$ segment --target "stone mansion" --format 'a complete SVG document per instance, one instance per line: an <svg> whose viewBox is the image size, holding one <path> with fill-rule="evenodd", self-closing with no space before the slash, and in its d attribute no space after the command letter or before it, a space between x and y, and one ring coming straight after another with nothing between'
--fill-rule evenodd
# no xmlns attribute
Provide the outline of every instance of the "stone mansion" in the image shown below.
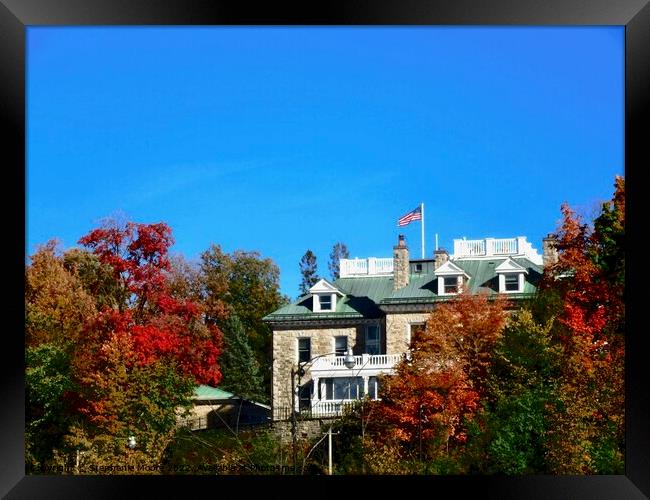
<svg viewBox="0 0 650 500"><path fill-rule="evenodd" d="M340 259L340 278L332 282L322 279L312 286L308 294L268 315L263 319L273 328L273 356L272 403L274 420L286 419L292 408L321 416L337 416L343 404L366 396L378 398L378 374L393 374L393 368L408 349L414 330L422 327L437 302L446 300L466 287L472 292L485 291L492 294L506 294L513 300L527 299L534 294L544 266L557 258L552 239L548 237L543 239L543 255L539 254L525 237L503 239L487 238L479 240L455 239L453 255L444 250L436 250L433 259L411 259L404 238L401 234L390 258ZM293 380L293 373L298 367L303 368L298 381ZM296 385L294 398L292 402L292 382ZM355 366L349 367L352 354Z"/></svg>

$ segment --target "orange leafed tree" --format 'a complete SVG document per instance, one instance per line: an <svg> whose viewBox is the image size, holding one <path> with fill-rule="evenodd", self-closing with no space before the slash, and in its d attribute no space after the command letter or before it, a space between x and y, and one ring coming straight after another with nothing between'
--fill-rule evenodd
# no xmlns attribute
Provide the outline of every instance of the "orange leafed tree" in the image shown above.
<svg viewBox="0 0 650 500"><path fill-rule="evenodd" d="M381 400L376 407L372 426L377 443L387 439L399 442L406 457L432 459L450 454L451 447L464 443L467 438L466 424L479 409L479 402L485 390L485 379L491 353L504 327L506 319L505 309L506 301L500 297L465 292L444 303L437 305L427 322L426 329L414 338L408 357L397 366L396 375L382 378Z"/></svg>
<svg viewBox="0 0 650 500"><path fill-rule="evenodd" d="M616 177L613 200L603 203L600 215L591 227L565 203L562 207L563 220L556 233L558 256L557 263L545 270L542 290L555 290L563 302L558 320L563 327L556 329L555 335L563 350L563 371L558 392L562 404L553 415L554 423L550 435L547 459L552 471L565 474L598 473L622 473L613 464L622 463L624 400L624 265L623 243L625 218L624 202L624 179Z"/></svg>

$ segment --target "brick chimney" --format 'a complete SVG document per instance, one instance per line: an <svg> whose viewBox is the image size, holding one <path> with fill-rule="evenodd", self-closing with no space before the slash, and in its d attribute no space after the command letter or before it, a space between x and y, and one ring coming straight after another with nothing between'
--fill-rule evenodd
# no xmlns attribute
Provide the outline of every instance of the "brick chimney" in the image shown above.
<svg viewBox="0 0 650 500"><path fill-rule="evenodd" d="M556 247L556 238L552 234L548 234L542 241L543 254L542 258L544 267L557 263L558 259L558 253Z"/></svg>
<svg viewBox="0 0 650 500"><path fill-rule="evenodd" d="M442 249L435 250L434 254L435 256L434 266L434 270L436 270L449 260L449 256L448 252L444 249L440 248Z"/></svg>
<svg viewBox="0 0 650 500"><path fill-rule="evenodd" d="M409 252L404 239L404 235L399 234L398 243L393 249L394 250L393 255L394 261L393 265L394 281L394 290L397 290L408 285L409 281Z"/></svg>

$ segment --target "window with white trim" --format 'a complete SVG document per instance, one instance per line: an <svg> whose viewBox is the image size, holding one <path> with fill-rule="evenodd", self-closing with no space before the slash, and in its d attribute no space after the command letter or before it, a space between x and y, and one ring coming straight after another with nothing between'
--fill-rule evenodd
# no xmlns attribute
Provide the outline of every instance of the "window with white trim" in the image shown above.
<svg viewBox="0 0 650 500"><path fill-rule="evenodd" d="M519 290L519 273L509 273L504 275L505 291L515 292Z"/></svg>
<svg viewBox="0 0 650 500"><path fill-rule="evenodd" d="M318 295L320 306L320 310L323 311L331 311L332 309L332 295L330 294L321 294L319 295Z"/></svg>
<svg viewBox="0 0 650 500"><path fill-rule="evenodd" d="M363 398L363 377L337 377L323 379L323 385L325 390L324 399L327 400L351 400Z"/></svg>
<svg viewBox="0 0 650 500"><path fill-rule="evenodd" d="M368 378L368 394L371 399L379 399L379 382L378 377L374 376L372 376Z"/></svg>
<svg viewBox="0 0 650 500"><path fill-rule="evenodd" d="M409 324L408 339L408 343L411 347L413 342L416 336L421 335L425 332L426 328L426 323L411 323Z"/></svg>
<svg viewBox="0 0 650 500"><path fill-rule="evenodd" d="M463 276L442 276L438 279L443 279L443 294L448 295L452 295L457 294L460 290L461 286L460 286L463 281Z"/></svg>
<svg viewBox="0 0 650 500"><path fill-rule="evenodd" d="M508 273L500 273L498 278L499 280L499 293L518 293L523 292L525 281L525 273L521 272L510 272Z"/></svg>

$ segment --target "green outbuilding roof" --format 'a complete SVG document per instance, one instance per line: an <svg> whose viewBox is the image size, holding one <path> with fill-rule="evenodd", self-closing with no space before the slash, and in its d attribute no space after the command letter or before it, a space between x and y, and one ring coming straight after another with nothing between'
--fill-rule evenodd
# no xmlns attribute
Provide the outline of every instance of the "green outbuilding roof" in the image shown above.
<svg viewBox="0 0 650 500"><path fill-rule="evenodd" d="M408 285L398 290L393 291L393 276L385 276L341 278L331 283L345 295L337 300L336 310L331 312L313 312L312 297L308 295L300 298L295 302L281 308L266 316L264 321L298 321L302 320L379 318L383 316L380 305L430 303L449 299L447 296L441 298L437 293L438 288L437 277L432 273L411 273ZM496 258L494 259L466 259L453 260L454 264L464 270L470 277L468 285L472 292L485 291L497 295L498 285L498 276L494 269L507 260L506 258ZM523 292L507 296L512 299L527 297L534 293L542 273L542 267L525 258L512 258L512 260L526 269L527 273Z"/></svg>
<svg viewBox="0 0 650 500"><path fill-rule="evenodd" d="M204 400L209 399L213 400L234 399L240 399L239 397L232 393L213 387L206 385L200 385L195 388L194 399L202 399Z"/></svg>

